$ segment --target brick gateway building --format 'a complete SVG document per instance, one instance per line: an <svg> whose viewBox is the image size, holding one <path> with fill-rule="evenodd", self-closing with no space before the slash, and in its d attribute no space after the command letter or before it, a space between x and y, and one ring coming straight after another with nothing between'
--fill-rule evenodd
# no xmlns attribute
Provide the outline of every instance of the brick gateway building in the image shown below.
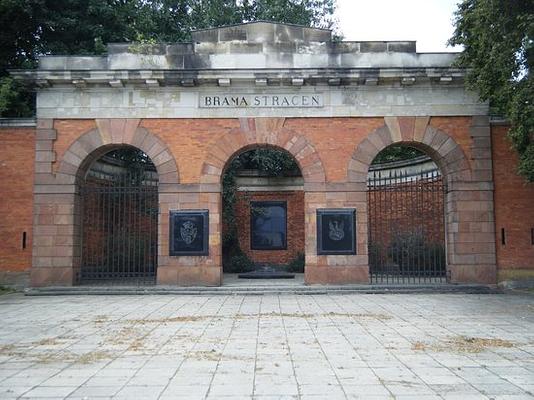
<svg viewBox="0 0 534 400"><path fill-rule="evenodd" d="M147 45L137 44L109 44L107 55L91 57L71 56L42 56L38 70L12 72L14 77L32 82L37 88L37 121L3 121L0 130L0 188L0 266L4 282L29 274L32 286L79 284L83 269L81 252L84 233L83 186L89 171L102 156L113 150L128 147L139 149L149 157L157 174L157 239L152 246L157 257L153 265L158 285L222 285L221 250L221 177L228 163L236 154L261 145L285 150L295 158L302 172L305 283L369 283L367 178L369 167L377 153L393 144L406 144L421 150L435 161L444 180L446 266L449 283L490 283L534 277L534 189L514 174L515 157L505 139L506 125L489 123L488 106L464 88L464 71L452 66L455 54L423 54L415 52L415 42L331 42L331 31L281 24L259 22L192 32L192 43ZM337 254L317 248L324 245L317 225L322 212L346 210L354 216L353 249Z"/></svg>

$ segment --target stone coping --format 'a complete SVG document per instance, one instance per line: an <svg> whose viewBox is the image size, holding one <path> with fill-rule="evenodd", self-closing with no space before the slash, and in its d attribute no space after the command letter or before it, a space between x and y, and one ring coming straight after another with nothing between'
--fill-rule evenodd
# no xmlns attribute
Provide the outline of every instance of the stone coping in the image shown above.
<svg viewBox="0 0 534 400"><path fill-rule="evenodd" d="M36 125L36 118L0 118L0 128L5 127L35 127Z"/></svg>
<svg viewBox="0 0 534 400"><path fill-rule="evenodd" d="M248 295L287 294L313 295L322 294L352 294L356 293L367 294L423 293L454 293L463 294L467 293L488 294L500 293L501 289L494 285L458 284L410 285L367 285L363 284L339 285L286 285L272 286L256 285L252 284L248 286L190 287L183 287L156 285L148 286L83 286L28 288L23 292L27 296L50 296L73 295L206 295L227 295L231 294Z"/></svg>
<svg viewBox="0 0 534 400"><path fill-rule="evenodd" d="M113 43L108 45L108 53L101 56L41 56L37 70L14 70L9 73L16 78L29 81L42 88L70 85L79 89L101 85L118 89L131 84L155 88L162 86L183 86L188 87L201 85L228 86L247 84L259 86L282 86L327 85L331 86L358 85L377 85L392 81L407 85L429 80L441 83L462 82L466 70L453 67L457 53L416 53L416 41L333 41L330 30L296 25L256 21L256 22L192 31L192 43Z"/></svg>
<svg viewBox="0 0 534 400"><path fill-rule="evenodd" d="M231 86L265 88L290 87L298 89L304 86L317 87L333 87L364 86L370 88L380 85L394 85L411 86L415 84L435 84L447 86L464 84L465 70L452 67L439 67L417 68L408 67L406 68L311 68L289 69L264 69L260 71L252 69L207 69L203 70L181 69L166 70L162 69L98 70L14 70L9 72L17 79L30 82L41 88L57 87L62 88L73 87L77 89L98 88L109 88L156 89L162 87L193 87L198 86L227 87Z"/></svg>

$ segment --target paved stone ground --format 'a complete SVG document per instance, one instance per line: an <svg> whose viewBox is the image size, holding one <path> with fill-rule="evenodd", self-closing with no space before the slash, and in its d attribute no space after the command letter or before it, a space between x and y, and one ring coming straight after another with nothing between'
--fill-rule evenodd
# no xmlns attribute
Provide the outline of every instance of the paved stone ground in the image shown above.
<svg viewBox="0 0 534 400"><path fill-rule="evenodd" d="M117 399L353 399L534 399L534 295L469 295L455 294L272 296L99 296L28 297L13 294L0 296L0 398Z"/></svg>

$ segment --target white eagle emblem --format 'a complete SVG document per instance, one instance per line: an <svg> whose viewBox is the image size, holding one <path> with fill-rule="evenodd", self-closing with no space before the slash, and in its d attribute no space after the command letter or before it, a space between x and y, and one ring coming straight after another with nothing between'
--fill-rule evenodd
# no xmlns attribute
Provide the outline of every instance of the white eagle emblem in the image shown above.
<svg viewBox="0 0 534 400"><path fill-rule="evenodd" d="M189 245L194 241L197 235L197 228L194 223L190 221L187 221L182 224L180 231L181 237L186 244Z"/></svg>
<svg viewBox="0 0 534 400"><path fill-rule="evenodd" d="M344 223L342 220L341 222L337 221L329 221L329 238L334 241L339 241L343 239L345 235L343 228L344 228Z"/></svg>

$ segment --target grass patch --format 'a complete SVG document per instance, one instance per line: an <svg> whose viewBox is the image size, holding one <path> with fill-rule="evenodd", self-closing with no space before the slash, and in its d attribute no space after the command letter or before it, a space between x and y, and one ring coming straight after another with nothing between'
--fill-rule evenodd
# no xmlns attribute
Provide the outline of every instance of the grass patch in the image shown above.
<svg viewBox="0 0 534 400"><path fill-rule="evenodd" d="M343 313L333 312L313 314L305 313L281 313L273 312L271 313L247 314L223 315L213 315L191 316L178 316L165 318L151 319L140 319L126 320L127 323L133 324L164 323L187 322L193 322L214 319L239 319L274 318L302 318L306 319L310 318L327 317L342 317L360 319L371 319L384 321L393 318L389 315L384 314L362 313Z"/></svg>
<svg viewBox="0 0 534 400"><path fill-rule="evenodd" d="M15 292L15 290L11 288L3 286L0 285L0 295L11 293Z"/></svg>
<svg viewBox="0 0 534 400"><path fill-rule="evenodd" d="M494 348L511 348L516 346L516 343L503 339L470 337L464 336L457 336L448 339L442 342L430 344L419 342L415 342L412 346L412 350L421 351L449 352L462 353L479 353Z"/></svg>

